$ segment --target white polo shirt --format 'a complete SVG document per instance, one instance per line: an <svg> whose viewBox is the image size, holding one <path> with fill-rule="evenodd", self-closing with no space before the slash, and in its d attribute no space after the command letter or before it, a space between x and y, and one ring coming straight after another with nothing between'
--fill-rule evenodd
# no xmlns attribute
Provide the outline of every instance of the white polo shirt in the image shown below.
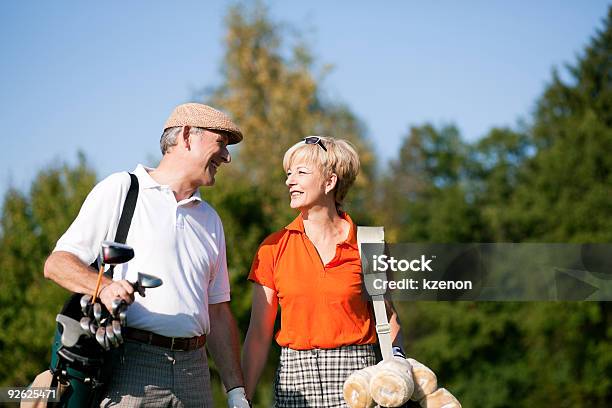
<svg viewBox="0 0 612 408"><path fill-rule="evenodd" d="M146 290L146 298L136 294L135 301L128 309L128 326L145 330L169 337L189 337L210 333L208 305L231 300L226 258L226 248L223 228L217 212L196 193L190 198L177 202L170 187L158 184L149 174L144 166L138 165L134 171L139 181L139 194L126 243L134 248L135 256L130 262L115 267L114 278L135 281L138 272L151 274L163 279L163 286ZM97 258L102 240L113 240L130 183L129 175L124 172L112 174L96 185L86 199L76 219L57 243L54 251L67 251L73 253L86 264L91 264Z"/></svg>

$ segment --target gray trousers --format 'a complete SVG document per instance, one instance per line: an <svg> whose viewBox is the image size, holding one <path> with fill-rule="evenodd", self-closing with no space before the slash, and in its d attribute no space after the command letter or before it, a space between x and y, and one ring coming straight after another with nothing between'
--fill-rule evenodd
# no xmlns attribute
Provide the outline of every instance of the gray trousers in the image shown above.
<svg viewBox="0 0 612 408"><path fill-rule="evenodd" d="M106 396L101 403L100 407L186 407L213 407L210 378L205 347L192 351L172 351L159 347L126 341L123 350L116 350L113 354L113 369L112 376Z"/></svg>

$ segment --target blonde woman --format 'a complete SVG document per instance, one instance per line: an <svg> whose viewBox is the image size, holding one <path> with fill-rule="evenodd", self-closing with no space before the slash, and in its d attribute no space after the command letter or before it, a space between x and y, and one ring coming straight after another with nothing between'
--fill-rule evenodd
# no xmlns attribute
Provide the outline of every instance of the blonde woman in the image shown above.
<svg viewBox="0 0 612 408"><path fill-rule="evenodd" d="M346 407L342 395L342 386L346 378L354 371L376 363L374 348L376 341L375 325L370 306L362 293L362 272L356 237L356 225L341 206L359 171L359 158L353 146L345 140L328 137L310 136L288 149L283 160L291 208L300 212L296 219L283 229L268 236L260 246L253 262L249 278L254 283L251 319L244 346L242 359L247 397L251 400L268 355L279 304L281 311L281 326L274 338L282 349L274 384L275 407ZM390 306L393 344L401 345L400 327L395 313Z"/></svg>

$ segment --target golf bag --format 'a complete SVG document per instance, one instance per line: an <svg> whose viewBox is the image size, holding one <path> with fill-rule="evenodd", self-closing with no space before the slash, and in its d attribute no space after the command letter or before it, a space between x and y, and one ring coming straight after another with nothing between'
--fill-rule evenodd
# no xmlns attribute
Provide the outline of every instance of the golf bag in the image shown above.
<svg viewBox="0 0 612 408"><path fill-rule="evenodd" d="M69 385L66 390L61 396L57 406L71 408L97 406L103 397L111 375L111 351L105 351L92 337L81 336L73 347L67 347L62 344L61 340L63 328L58 322L52 345L50 370L53 375L51 388L55 388L60 383ZM130 186L123 207L114 242L125 243L137 200L139 187L137 177L130 173ZM82 316L80 301L83 294L75 293L69 297L58 316L62 315L78 321ZM112 278L113 266L105 273ZM96 267L95 262L92 267Z"/></svg>
<svg viewBox="0 0 612 408"><path fill-rule="evenodd" d="M417 406L417 402L423 408L462 408L460 403L446 388L438 388L437 378L434 372L424 365L413 359L407 359L403 356L394 358L390 333L391 329L387 318L384 295L387 289L377 289L370 284L366 284L366 289L371 298L376 324L376 329L382 361L375 365L353 372L346 380L343 386L343 393L345 401L350 408L373 408L374 406L407 408ZM370 282L374 274L366 274L369 259L362 253L362 242L378 246L378 252L385 252L384 231L382 227L363 227L359 226L357 233L358 244L363 267L364 282Z"/></svg>
<svg viewBox="0 0 612 408"><path fill-rule="evenodd" d="M91 337L81 337L73 347L66 347L61 343L62 327L58 322L52 346L50 370L54 376L50 388L54 388L60 383L69 385L61 396L58 406L71 408L96 406L101 399L105 390L105 386L110 376L110 355L111 351L106 351ZM82 315L79 301L81 294L76 293L70 296L62 309L60 314L78 321Z"/></svg>

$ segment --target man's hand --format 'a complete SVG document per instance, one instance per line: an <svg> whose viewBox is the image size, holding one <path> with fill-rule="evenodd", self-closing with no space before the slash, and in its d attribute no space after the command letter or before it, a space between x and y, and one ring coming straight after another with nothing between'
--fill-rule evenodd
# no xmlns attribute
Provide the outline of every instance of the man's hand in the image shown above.
<svg viewBox="0 0 612 408"><path fill-rule="evenodd" d="M249 408L250 404L246 398L245 389L244 387L236 387L227 392L227 396L228 408Z"/></svg>
<svg viewBox="0 0 612 408"><path fill-rule="evenodd" d="M124 301L128 304L133 303L134 299L134 289L131 283L126 280L122 280L118 281L113 281L103 286L99 293L99 297L101 301L108 310L112 310L112 303L114 299L120 299Z"/></svg>

